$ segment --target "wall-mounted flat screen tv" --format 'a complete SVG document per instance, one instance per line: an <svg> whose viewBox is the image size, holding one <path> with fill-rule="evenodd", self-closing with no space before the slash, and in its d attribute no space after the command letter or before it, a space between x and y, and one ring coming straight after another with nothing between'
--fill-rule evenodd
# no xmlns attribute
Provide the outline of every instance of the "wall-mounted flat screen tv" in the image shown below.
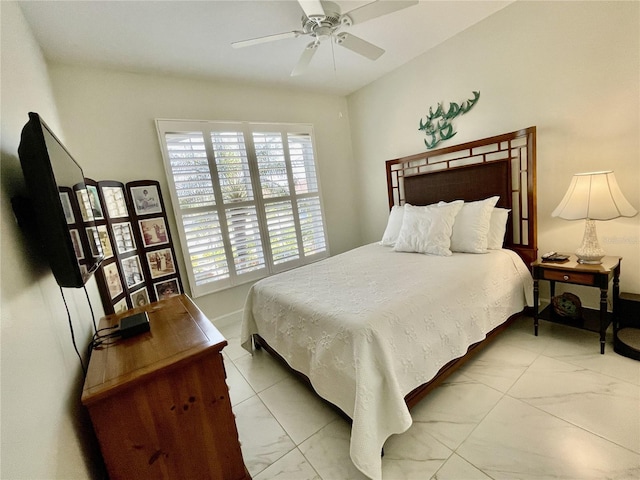
<svg viewBox="0 0 640 480"><path fill-rule="evenodd" d="M29 120L23 128L18 152L28 191L28 195L36 222L41 244L48 260L57 283L62 287L82 287L98 267L103 258L103 253L95 225L94 213L102 211L94 205L94 196L88 194L83 170L56 136L37 113L29 113Z"/></svg>

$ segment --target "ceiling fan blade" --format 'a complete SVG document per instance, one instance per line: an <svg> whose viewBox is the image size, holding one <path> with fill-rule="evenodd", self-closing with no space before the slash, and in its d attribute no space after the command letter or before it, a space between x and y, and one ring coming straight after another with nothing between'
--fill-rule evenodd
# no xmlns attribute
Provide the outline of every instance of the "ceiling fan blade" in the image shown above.
<svg viewBox="0 0 640 480"><path fill-rule="evenodd" d="M318 47L320 43L316 42L311 42L313 43L308 44L301 56L297 64L291 73L291 76L297 76L302 74L306 70Z"/></svg>
<svg viewBox="0 0 640 480"><path fill-rule="evenodd" d="M354 52L372 60L378 59L385 51L385 50L349 33L342 33L336 36L336 43Z"/></svg>
<svg viewBox="0 0 640 480"><path fill-rule="evenodd" d="M414 5L419 3L418 0L408 1L386 1L378 0L354 9L346 14L354 24L362 23L371 19L379 17Z"/></svg>
<svg viewBox="0 0 640 480"><path fill-rule="evenodd" d="M292 31L288 32L249 39L241 41L234 42L230 45L234 48L240 48L283 39L288 38L295 38L305 33L301 31Z"/></svg>
<svg viewBox="0 0 640 480"><path fill-rule="evenodd" d="M303 10L306 16L310 19L316 21L317 18L321 19L325 17L325 12L320 0L297 0Z"/></svg>

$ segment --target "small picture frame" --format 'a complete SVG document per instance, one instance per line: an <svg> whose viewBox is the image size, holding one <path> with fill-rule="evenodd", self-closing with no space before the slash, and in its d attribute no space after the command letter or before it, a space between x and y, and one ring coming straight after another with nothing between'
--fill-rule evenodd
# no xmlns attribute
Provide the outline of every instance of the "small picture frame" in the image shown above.
<svg viewBox="0 0 640 480"><path fill-rule="evenodd" d="M95 227L87 227L86 232L91 252L94 258L100 257L102 253L101 242L99 236L98 229Z"/></svg>
<svg viewBox="0 0 640 480"><path fill-rule="evenodd" d="M156 283L155 282L154 287L157 299L159 300L163 300L180 294L179 286L176 278Z"/></svg>
<svg viewBox="0 0 640 480"><path fill-rule="evenodd" d="M171 248L163 248L165 249L156 250L146 253L147 262L151 276L153 279L169 275L176 273L175 264L172 253Z"/></svg>
<svg viewBox="0 0 640 480"><path fill-rule="evenodd" d="M112 231L117 250L119 254L123 254L135 250L135 242L130 222L123 222L121 223L116 223L112 225Z"/></svg>
<svg viewBox="0 0 640 480"><path fill-rule="evenodd" d="M104 220L104 215L101 204L98 194L98 190L96 186L92 185L87 185L87 190L92 211L94 220Z"/></svg>
<svg viewBox="0 0 640 480"><path fill-rule="evenodd" d="M139 220L139 225L143 243L145 247L150 247L158 245L167 244L169 241L165 221L163 217L150 218L152 219Z"/></svg>
<svg viewBox="0 0 640 480"><path fill-rule="evenodd" d="M107 213L110 218L123 218L129 216L124 195L123 187L111 186L101 186L103 197L105 201Z"/></svg>
<svg viewBox="0 0 640 480"><path fill-rule="evenodd" d="M91 208L91 203L89 199L89 196L86 189L79 189L81 190L76 190L76 194L81 214L82 219L84 222L88 222L94 219L90 216Z"/></svg>
<svg viewBox="0 0 640 480"><path fill-rule="evenodd" d="M65 217L66 223L69 224L75 224L75 218L71 204L70 197L68 192L59 192L61 203Z"/></svg>
<svg viewBox="0 0 640 480"><path fill-rule="evenodd" d="M105 260L109 259L109 258L113 257L113 250L106 225L98 225L97 230L98 234Z"/></svg>
<svg viewBox="0 0 640 480"><path fill-rule="evenodd" d="M103 266L103 272L105 279L109 292L111 299L113 299L120 295L123 291L122 282L118 271L117 264L118 263L114 262Z"/></svg>
<svg viewBox="0 0 640 480"><path fill-rule="evenodd" d="M126 297L125 297L113 305L114 311L114 313L119 314L124 312L128 310L129 308Z"/></svg>
<svg viewBox="0 0 640 480"><path fill-rule="evenodd" d="M162 213L162 208L160 203L158 190L155 185L130 187L131 197L132 195L135 211L137 215L145 215Z"/></svg>
<svg viewBox="0 0 640 480"><path fill-rule="evenodd" d="M121 260L121 262L124 278L128 289L143 282L144 279L140 262L138 255L130 257Z"/></svg>
<svg viewBox="0 0 640 480"><path fill-rule="evenodd" d="M69 231L71 238L76 258L79 260L83 260L85 258L79 233L78 229L70 229Z"/></svg>
<svg viewBox="0 0 640 480"><path fill-rule="evenodd" d="M131 303L134 308L146 305L150 303L150 301L148 293L147 288L144 287L131 293L130 296Z"/></svg>

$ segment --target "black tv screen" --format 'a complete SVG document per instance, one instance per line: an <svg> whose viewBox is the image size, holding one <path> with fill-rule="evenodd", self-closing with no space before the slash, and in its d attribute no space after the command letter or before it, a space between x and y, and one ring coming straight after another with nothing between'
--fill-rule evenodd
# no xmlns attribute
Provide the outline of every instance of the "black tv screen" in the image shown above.
<svg viewBox="0 0 640 480"><path fill-rule="evenodd" d="M88 193L82 169L55 135L37 113L29 113L29 120L23 128L18 152L42 246L57 282L62 287L82 287L98 267L103 258L102 250L95 226L94 213L102 210L95 208L93 196Z"/></svg>

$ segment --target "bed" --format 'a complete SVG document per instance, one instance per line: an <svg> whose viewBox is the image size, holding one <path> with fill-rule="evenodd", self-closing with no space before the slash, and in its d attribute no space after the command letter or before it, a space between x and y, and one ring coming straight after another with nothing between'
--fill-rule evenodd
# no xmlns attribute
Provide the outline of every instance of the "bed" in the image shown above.
<svg viewBox="0 0 640 480"><path fill-rule="evenodd" d="M318 395L340 408L352 421L350 453L354 465L372 480L381 478L381 450L387 437L407 431L411 424L410 408L439 383L495 337L532 302L532 280L527 266L537 255L535 193L535 127L386 162L390 216L383 240L259 281L250 288L244 312L240 342L248 350L262 346L308 380ZM440 237L430 239L425 251L411 247L407 225L417 218L419 228L443 222L444 230L476 207L486 212L489 201L492 211L506 212L499 245L476 252L454 245L451 228L451 251L425 255ZM404 219L394 227L392 217L403 211ZM390 230L396 235L390 242L387 237Z"/></svg>

